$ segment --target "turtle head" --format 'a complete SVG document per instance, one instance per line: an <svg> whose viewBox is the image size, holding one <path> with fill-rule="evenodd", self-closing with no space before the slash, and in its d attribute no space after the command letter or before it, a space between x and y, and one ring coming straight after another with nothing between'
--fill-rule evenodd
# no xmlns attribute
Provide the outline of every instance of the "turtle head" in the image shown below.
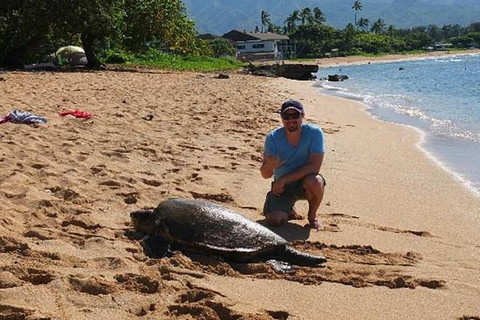
<svg viewBox="0 0 480 320"><path fill-rule="evenodd" d="M139 211L134 211L130 213L131 222L133 227L136 231L141 232L146 234L150 234L154 225L153 221L154 217L154 211L152 210L137 210Z"/></svg>

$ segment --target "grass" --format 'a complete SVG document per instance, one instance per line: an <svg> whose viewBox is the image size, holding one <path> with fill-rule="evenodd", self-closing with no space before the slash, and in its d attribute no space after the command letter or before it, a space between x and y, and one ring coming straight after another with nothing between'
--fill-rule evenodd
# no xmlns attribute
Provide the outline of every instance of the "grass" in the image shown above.
<svg viewBox="0 0 480 320"><path fill-rule="evenodd" d="M234 58L230 57L224 57L218 58L203 56L198 56L180 55L167 53L157 50L149 50L148 52L141 54L127 54L123 52L119 53L114 52L105 58L106 63L117 63L122 66L131 67L145 67L179 71L198 71L209 72L233 70L239 69L245 66L246 64L238 61Z"/></svg>

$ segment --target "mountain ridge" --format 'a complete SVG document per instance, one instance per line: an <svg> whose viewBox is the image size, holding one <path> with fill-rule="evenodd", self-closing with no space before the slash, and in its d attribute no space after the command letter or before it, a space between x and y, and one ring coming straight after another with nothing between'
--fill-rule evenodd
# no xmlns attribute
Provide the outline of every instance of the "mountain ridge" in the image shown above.
<svg viewBox="0 0 480 320"><path fill-rule="evenodd" d="M300 10L305 7L319 7L327 19L326 24L342 30L349 23L354 23L355 12L352 8L354 0L245 0L241 2L234 0L205 0L201 2L193 0L184 0L183 2L187 9L188 16L194 20L200 33L210 33L221 35L233 29L253 31L257 25L261 29L260 11L269 12L271 21L277 25L283 26L286 18L295 10ZM480 22L480 1L476 0L361 0L362 10L357 12L357 19L362 18L368 19L371 25L380 18L384 20L387 26L392 25L397 28L409 28L419 26L457 24L464 26L474 22Z"/></svg>

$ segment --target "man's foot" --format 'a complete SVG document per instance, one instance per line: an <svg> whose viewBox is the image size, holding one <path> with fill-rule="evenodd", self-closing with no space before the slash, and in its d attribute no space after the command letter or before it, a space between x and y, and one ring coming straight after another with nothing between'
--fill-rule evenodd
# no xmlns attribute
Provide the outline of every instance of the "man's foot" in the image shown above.
<svg viewBox="0 0 480 320"><path fill-rule="evenodd" d="M296 213L295 209L292 208L288 215L287 220L302 220L303 218L302 216Z"/></svg>
<svg viewBox="0 0 480 320"><path fill-rule="evenodd" d="M309 220L309 227L312 229L314 229L318 231L322 229L322 228L317 219L316 218L312 220Z"/></svg>

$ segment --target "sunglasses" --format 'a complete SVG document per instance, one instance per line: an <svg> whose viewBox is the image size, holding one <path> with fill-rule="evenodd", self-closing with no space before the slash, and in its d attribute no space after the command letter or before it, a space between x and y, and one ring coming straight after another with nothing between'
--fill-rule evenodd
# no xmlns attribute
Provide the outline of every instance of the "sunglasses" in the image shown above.
<svg viewBox="0 0 480 320"><path fill-rule="evenodd" d="M298 112L294 112L296 113L288 114L286 113L281 116L283 120L298 119L300 117L300 113Z"/></svg>

